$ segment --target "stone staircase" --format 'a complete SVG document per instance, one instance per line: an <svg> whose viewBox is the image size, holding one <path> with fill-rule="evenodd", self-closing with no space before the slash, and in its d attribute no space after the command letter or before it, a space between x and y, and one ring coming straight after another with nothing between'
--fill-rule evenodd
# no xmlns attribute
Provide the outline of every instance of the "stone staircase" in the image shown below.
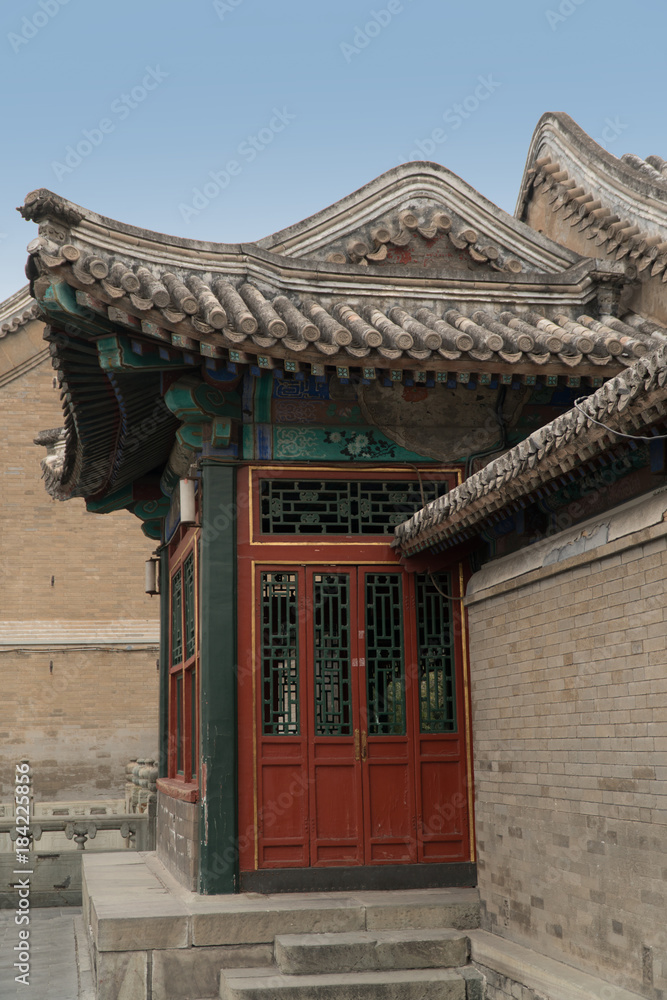
<svg viewBox="0 0 667 1000"><path fill-rule="evenodd" d="M456 908L445 905L429 912L426 921L423 907L401 907L401 921L405 929L393 927L399 913L386 912L385 918L371 922L389 923L390 927L351 931L289 934L276 934L273 946L274 965L228 969L221 971L220 1000L485 1000L485 978L469 964L470 945L467 935L455 926L446 926L447 922L470 924L469 920L459 921Z"/></svg>
<svg viewBox="0 0 667 1000"><path fill-rule="evenodd" d="M446 1000L484 1000L484 979L469 963L469 935L479 933L480 905L477 889L469 887L290 893L245 892L233 895L197 895L180 885L153 854L134 852L91 854L83 853L83 924L88 936L97 1000L259 1000Z"/></svg>

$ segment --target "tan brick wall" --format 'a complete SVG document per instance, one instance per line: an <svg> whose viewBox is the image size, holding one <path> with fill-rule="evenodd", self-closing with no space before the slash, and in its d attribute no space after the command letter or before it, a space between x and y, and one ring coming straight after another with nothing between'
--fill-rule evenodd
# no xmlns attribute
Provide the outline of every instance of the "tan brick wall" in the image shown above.
<svg viewBox="0 0 667 1000"><path fill-rule="evenodd" d="M644 995L657 998L667 987L667 627L664 592L667 569L667 539L663 536L604 558L605 547L596 549L589 563L544 577L469 606L479 874L485 928Z"/></svg>
<svg viewBox="0 0 667 1000"><path fill-rule="evenodd" d="M60 503L48 497L41 479L40 460L46 452L32 443L38 431L63 424L58 390L53 384L54 373L48 360L0 387L0 579L1 595L0 622L63 621L159 620L158 601L143 594L144 561L155 545L142 534L139 521L126 511L101 516L87 513L82 499ZM157 747L158 679L155 649L136 648L129 652L56 646L23 652L0 646L0 667L3 691L0 724L0 800L6 798L16 758L28 754L34 766L40 797L67 799L123 796L125 762L131 757L152 755ZM44 348L39 322L0 339L0 376Z"/></svg>

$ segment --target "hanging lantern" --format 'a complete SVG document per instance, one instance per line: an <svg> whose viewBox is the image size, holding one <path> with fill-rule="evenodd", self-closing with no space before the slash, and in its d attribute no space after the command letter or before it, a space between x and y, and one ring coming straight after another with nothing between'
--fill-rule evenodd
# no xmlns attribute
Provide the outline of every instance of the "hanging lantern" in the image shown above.
<svg viewBox="0 0 667 1000"><path fill-rule="evenodd" d="M195 480L186 478L179 481L180 520L182 525L192 525L196 524L195 485Z"/></svg>
<svg viewBox="0 0 667 1000"><path fill-rule="evenodd" d="M145 561L145 593L152 596L159 594L159 559L152 557Z"/></svg>

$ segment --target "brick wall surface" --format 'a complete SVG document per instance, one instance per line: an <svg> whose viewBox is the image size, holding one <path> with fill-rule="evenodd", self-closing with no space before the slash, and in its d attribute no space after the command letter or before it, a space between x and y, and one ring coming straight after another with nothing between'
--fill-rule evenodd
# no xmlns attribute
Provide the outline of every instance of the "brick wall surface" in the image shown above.
<svg viewBox="0 0 667 1000"><path fill-rule="evenodd" d="M548 998L521 984L475 962L475 966L484 976L486 981L485 986L485 1000L548 1000ZM605 998L605 1000L611 1000L611 998Z"/></svg>
<svg viewBox="0 0 667 1000"><path fill-rule="evenodd" d="M143 593L144 562L155 545L142 534L139 521L126 511L101 516L87 513L82 499L59 503L45 493L39 461L47 453L32 443L38 431L63 425L59 393L49 359L0 387L0 619L0 623L42 621L79 621L118 621L120 642L112 648L84 649L74 645L18 649L0 645L0 667L3 690L0 715L0 800L7 798L16 759L27 754L35 770L36 792L40 797L66 799L122 796L125 778L124 765L130 757L151 756L157 749L158 679L155 648L122 649L122 622L129 620L159 620L159 602ZM0 340L0 375L44 348L40 324L36 322Z"/></svg>
<svg viewBox="0 0 667 1000"><path fill-rule="evenodd" d="M469 607L479 869L484 928L651 998L667 997L667 668L664 582L667 575L667 541L664 536L604 558L604 549L596 549L590 563L476 602Z"/></svg>
<svg viewBox="0 0 667 1000"><path fill-rule="evenodd" d="M199 805L178 800L158 791L157 800L156 842L157 854L160 860L183 885L191 891L195 891L198 866L199 832L198 827Z"/></svg>

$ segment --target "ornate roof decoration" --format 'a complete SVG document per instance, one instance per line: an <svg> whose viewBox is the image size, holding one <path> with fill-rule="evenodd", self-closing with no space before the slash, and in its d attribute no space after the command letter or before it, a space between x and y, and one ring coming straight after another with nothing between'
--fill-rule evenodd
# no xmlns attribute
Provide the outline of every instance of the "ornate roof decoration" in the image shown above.
<svg viewBox="0 0 667 1000"><path fill-rule="evenodd" d="M65 427L60 427L39 432L33 444L47 448L47 455L41 461L42 472L47 492L51 493L55 491L62 477L64 465L67 436Z"/></svg>
<svg viewBox="0 0 667 1000"><path fill-rule="evenodd" d="M661 157L653 155L644 160L633 154L625 154L619 160L584 133L569 116L562 113L549 113L540 120L533 136L516 210L517 217L531 222L531 206L534 199L546 198L551 210L562 223L566 223L591 244L589 252L591 256L611 256L635 266L638 273L667 282L667 173L667 165Z"/></svg>
<svg viewBox="0 0 667 1000"><path fill-rule="evenodd" d="M428 505L396 529L394 544L406 558L428 548L445 548L478 535L484 523L502 519L502 513L525 505L528 496L559 476L565 475L611 447L617 446L619 439L614 430L636 435L667 417L667 344L609 381L574 408L538 430L449 493Z"/></svg>
<svg viewBox="0 0 667 1000"><path fill-rule="evenodd" d="M433 240L444 243L443 249L458 251L470 265L486 265L491 269L512 274L528 271L552 273L565 270L578 262L578 255L545 237L503 211L446 168L432 163L414 162L398 166L320 212L257 243L258 247L281 255L300 259L306 257L338 263L380 264L388 262L411 264L408 248L422 249L425 242L431 250ZM436 263L438 255L431 252L426 261ZM459 256L450 254L450 262Z"/></svg>
<svg viewBox="0 0 667 1000"><path fill-rule="evenodd" d="M25 286L0 304L0 339L20 328L30 321L40 316L40 308L31 296L29 286Z"/></svg>
<svg viewBox="0 0 667 1000"><path fill-rule="evenodd" d="M17 207L17 211L28 221L40 222L49 218L56 218L67 226L74 227L83 219L85 213L76 206L46 189L38 189L27 194L24 205Z"/></svg>

